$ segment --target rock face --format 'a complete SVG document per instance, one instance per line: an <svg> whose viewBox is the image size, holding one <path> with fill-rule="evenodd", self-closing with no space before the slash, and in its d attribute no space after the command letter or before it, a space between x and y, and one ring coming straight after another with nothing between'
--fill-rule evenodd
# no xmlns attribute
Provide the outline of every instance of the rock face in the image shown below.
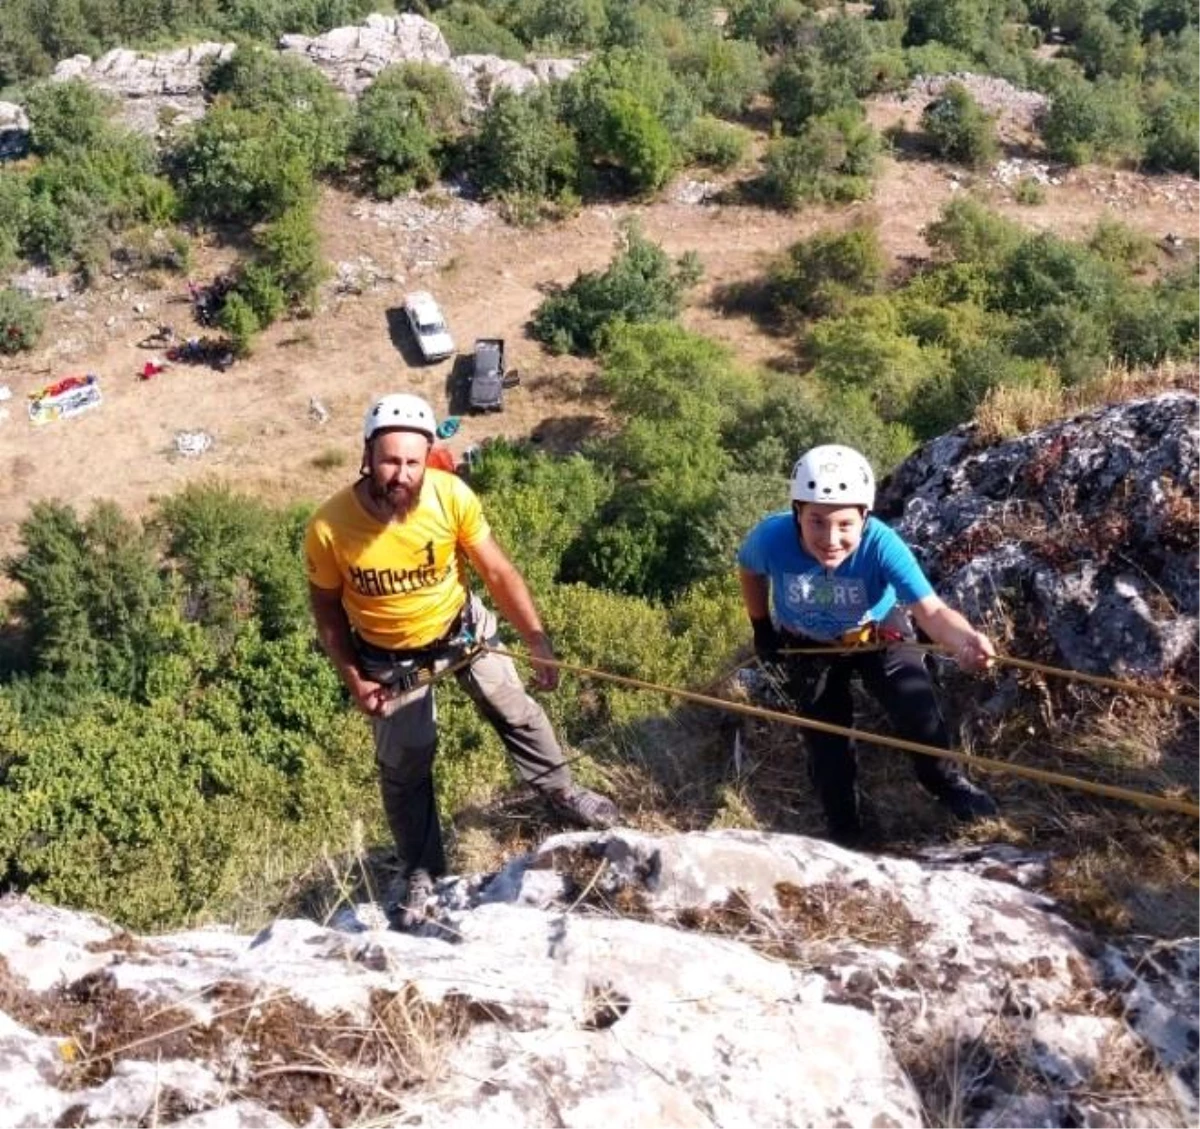
<svg viewBox="0 0 1200 1129"><path fill-rule="evenodd" d="M1103 675L1159 677L1170 672L1193 673L1200 594L1197 562L1200 473L1198 399L1194 394L1179 392L1100 408L995 446L980 446L971 427L960 428L928 444L899 468L880 492L879 510L915 549L939 592L977 622L994 615L1012 622L1017 632L1014 653L1045 656L1050 641L1059 665Z"/></svg>
<svg viewBox="0 0 1200 1129"><path fill-rule="evenodd" d="M920 862L863 858L821 841L748 832L697 833L663 838L618 831L557 836L494 875L441 881L434 915L418 935L390 931L373 903L345 906L330 926L280 919L251 938L218 929L136 939L97 919L10 897L0 903L0 1073L9 1124L339 1125L354 1122L467 1125L851 1125L1142 1125L1195 1123L1196 941L1128 951L1100 946L1055 916L1050 902L1013 884L1032 864L1009 848Z"/></svg>
<svg viewBox="0 0 1200 1129"><path fill-rule="evenodd" d="M0 101L0 160L13 159L23 157L28 151L30 142L29 133L29 121L22 107L14 103Z"/></svg>
<svg viewBox="0 0 1200 1129"><path fill-rule="evenodd" d="M281 50L306 57L322 70L336 86L352 96L359 95L382 69L399 62L423 62L444 65L451 59L450 49L437 25L419 16L406 14L393 17L370 15L363 26L337 28L316 37L284 34L279 44Z"/></svg>
<svg viewBox="0 0 1200 1129"><path fill-rule="evenodd" d="M205 107L202 84L205 66L229 58L236 48L232 43L205 42L159 54L144 54L120 48L110 51L93 62L87 55L78 55L58 63L51 77L55 82L78 78L119 99L122 117L130 127L149 134L157 134L165 119L188 121L202 117Z"/></svg>
<svg viewBox="0 0 1200 1129"><path fill-rule="evenodd" d="M316 37L283 35L278 50L307 58L347 95L356 99L383 69L399 62L423 62L447 67L461 84L472 109L483 109L499 89L522 91L536 84L566 79L579 65L579 59L539 59L526 66L491 55L453 56L438 26L412 13L395 16L370 15L363 25L337 28ZM202 82L205 67L232 55L237 46L231 43L205 43L154 55L116 48L95 61L83 54L59 62L51 77L57 81L79 78L118 98L122 119L132 128L151 135L161 132L164 121L192 121L202 116L206 107ZM0 102L0 158L5 157L5 105Z"/></svg>

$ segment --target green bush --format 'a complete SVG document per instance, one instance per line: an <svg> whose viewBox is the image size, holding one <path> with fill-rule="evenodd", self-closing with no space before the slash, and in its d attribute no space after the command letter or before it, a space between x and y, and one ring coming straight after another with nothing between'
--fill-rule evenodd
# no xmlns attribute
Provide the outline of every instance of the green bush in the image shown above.
<svg viewBox="0 0 1200 1129"><path fill-rule="evenodd" d="M240 357L249 356L252 351L254 340L262 328L255 309L243 295L235 290L227 295L219 316L218 322L228 337L236 355Z"/></svg>
<svg viewBox="0 0 1200 1129"><path fill-rule="evenodd" d="M769 84L769 91L774 103L774 114L786 134L798 134L811 119L837 111L858 106L858 98L849 74L827 63L815 49L810 48L792 53L776 67Z"/></svg>
<svg viewBox="0 0 1200 1129"><path fill-rule="evenodd" d="M875 293L881 288L887 267L876 229L868 226L858 226L843 232L823 232L793 245L768 270L768 295L772 306L777 312L813 317L821 317L839 311L849 297Z"/></svg>
<svg viewBox="0 0 1200 1129"><path fill-rule="evenodd" d="M744 161L750 149L752 135L745 128L707 116L701 116L694 121L687 136L686 147L691 161L723 170L731 169Z"/></svg>
<svg viewBox="0 0 1200 1129"><path fill-rule="evenodd" d="M809 201L842 202L862 199L870 195L879 149L879 137L857 111L843 110L808 120L799 136L773 142L768 149L760 184L762 193L768 202L789 209Z"/></svg>
<svg viewBox="0 0 1200 1129"><path fill-rule="evenodd" d="M1118 220L1103 215L1085 242L1086 247L1105 262L1128 271L1136 271L1153 263L1157 256L1155 243L1148 235Z"/></svg>
<svg viewBox="0 0 1200 1129"><path fill-rule="evenodd" d="M939 96L928 105L921 118L921 126L929 138L934 150L942 157L974 168L984 168L993 163L998 153L994 119L982 110L964 86L958 82L949 82Z"/></svg>
<svg viewBox="0 0 1200 1129"><path fill-rule="evenodd" d="M107 119L111 103L96 89L78 78L60 83L48 82L35 85L26 96L25 106L30 122L31 146L34 152L43 156L72 154L100 145L109 132Z"/></svg>
<svg viewBox="0 0 1200 1129"><path fill-rule="evenodd" d="M220 96L235 108L267 116L277 130L288 135L304 158L313 175L338 170L344 165L350 133L351 112L349 102L311 62L296 56L244 45L229 58L215 65L207 77L205 85L210 95Z"/></svg>
<svg viewBox="0 0 1200 1129"><path fill-rule="evenodd" d="M1018 245L1024 234L1020 226L992 212L979 202L964 196L953 197L947 204L938 219L925 229L925 238L938 259L990 267L1002 263Z"/></svg>
<svg viewBox="0 0 1200 1129"><path fill-rule="evenodd" d="M619 321L635 323L671 319L678 315L685 291L698 280L700 271L695 255L685 255L673 262L659 246L647 240L633 221L624 225L618 241L618 253L605 272L581 272L569 286L545 299L535 312L530 333L554 352L569 352L586 355L596 352L609 325Z"/></svg>
<svg viewBox="0 0 1200 1129"><path fill-rule="evenodd" d="M328 274L328 269L321 255L320 238L314 207L310 202L290 208L257 234L255 241L259 250L262 263L291 306L304 308L314 300L318 286Z"/></svg>
<svg viewBox="0 0 1200 1129"><path fill-rule="evenodd" d="M1136 90L1127 84L1106 78L1102 78L1093 85L1080 80L1063 84L1054 95L1042 125L1042 134L1048 150L1053 157L1077 165L1096 160L1132 160L1139 156L1143 147L1143 122L1138 106Z"/></svg>
<svg viewBox="0 0 1200 1129"><path fill-rule="evenodd" d="M718 117L729 117L743 113L758 94L764 89L766 81L762 60L754 45L740 40L723 38L711 33L692 40L672 60L673 69L694 85L703 111Z"/></svg>
<svg viewBox="0 0 1200 1129"><path fill-rule="evenodd" d="M1146 161L1152 168L1186 173L1194 177L1200 175L1200 107L1188 91L1175 91L1168 94L1152 95L1145 116L1147 128L1145 147Z"/></svg>
<svg viewBox="0 0 1200 1129"><path fill-rule="evenodd" d="M579 157L576 142L569 129L559 121L550 91L540 87L521 94L506 90L499 91L483 115L474 146L472 174L483 194L489 198L511 194L538 199L555 198L576 186Z"/></svg>
<svg viewBox="0 0 1200 1129"><path fill-rule="evenodd" d="M441 30L453 54L488 54L518 61L525 59L526 51L524 44L483 6L461 0L454 1L432 13L432 18Z"/></svg>
<svg viewBox="0 0 1200 1129"><path fill-rule="evenodd" d="M1026 206L1036 206L1045 202L1046 198L1045 185L1035 177L1026 175L1020 178L1014 187L1012 194L1016 203Z"/></svg>
<svg viewBox="0 0 1200 1129"><path fill-rule="evenodd" d="M636 195L654 192L665 183L673 169L676 157L675 145L667 129L654 115L650 108L626 91L613 91L607 97L599 132L585 140L585 148L591 162L612 169L622 169L629 187Z"/></svg>
<svg viewBox="0 0 1200 1129"><path fill-rule="evenodd" d="M907 7L906 45L919 45L935 41L950 48L973 54L980 52L989 38L997 37L1008 6L1004 0L910 0Z"/></svg>
<svg viewBox="0 0 1200 1129"><path fill-rule="evenodd" d="M439 168L438 150L441 140L434 123L433 109L424 93L412 83L406 65L386 68L359 99L352 143L353 150L362 162L375 193L386 199L415 187L426 188L437 179Z"/></svg>
<svg viewBox="0 0 1200 1129"><path fill-rule="evenodd" d="M102 687L135 699L144 697L146 675L156 651L171 644L155 630L154 613L165 607L168 596L149 537L108 502L95 505L86 521L80 521L72 508L57 502L38 502L20 526L21 550L5 562L5 574L23 587L16 606L28 628L30 672L51 675L60 686L64 699Z"/></svg>
<svg viewBox="0 0 1200 1129"><path fill-rule="evenodd" d="M250 225L274 218L313 195L312 170L306 155L292 135L278 128L272 116L217 103L182 137L172 156L174 174L180 184L186 208L196 218L208 221L230 221Z"/></svg>
<svg viewBox="0 0 1200 1129"><path fill-rule="evenodd" d="M0 353L10 354L34 348L40 338L43 326L43 314L42 303L9 286L0 290Z"/></svg>

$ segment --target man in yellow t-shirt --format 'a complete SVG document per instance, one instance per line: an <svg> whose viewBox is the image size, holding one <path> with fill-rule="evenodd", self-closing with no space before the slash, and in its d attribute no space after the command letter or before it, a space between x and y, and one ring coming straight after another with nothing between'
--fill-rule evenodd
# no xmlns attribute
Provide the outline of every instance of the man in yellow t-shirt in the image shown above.
<svg viewBox="0 0 1200 1129"><path fill-rule="evenodd" d="M309 520L305 545L311 605L319 639L359 708L372 719L382 798L403 873L409 879L408 913L416 916L446 864L431 775L437 739L432 687L415 684L417 672L442 670L461 659L468 640L498 646L496 617L469 588L466 563L479 575L502 615L517 629L535 663L535 686L550 691L557 685L557 668L537 662L555 657L523 577L494 540L476 494L457 475L426 467L437 429L432 409L418 396L394 393L375 402L365 416L363 457L359 480L330 497ZM511 658L488 649L455 671L457 680L501 738L522 777L565 815L587 827L612 827L618 814L611 800L573 784L560 747L544 711L524 689Z"/></svg>

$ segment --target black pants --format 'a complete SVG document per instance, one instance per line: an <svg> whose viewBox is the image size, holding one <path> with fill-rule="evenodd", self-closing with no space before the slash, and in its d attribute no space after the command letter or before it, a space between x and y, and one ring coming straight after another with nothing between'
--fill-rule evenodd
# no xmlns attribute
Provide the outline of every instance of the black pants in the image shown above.
<svg viewBox="0 0 1200 1129"><path fill-rule="evenodd" d="M865 689L883 706L898 737L939 748L951 749L948 731L935 696L932 679L922 651L901 643L887 648L827 656L795 656L787 662L789 692L797 711L811 718L846 727L853 726L854 716L851 683L857 673ZM810 775L832 830L843 830L857 822L856 776L857 762L853 745L848 737L807 729ZM957 766L949 760L920 754L910 754L918 781L936 797L941 797L960 776Z"/></svg>

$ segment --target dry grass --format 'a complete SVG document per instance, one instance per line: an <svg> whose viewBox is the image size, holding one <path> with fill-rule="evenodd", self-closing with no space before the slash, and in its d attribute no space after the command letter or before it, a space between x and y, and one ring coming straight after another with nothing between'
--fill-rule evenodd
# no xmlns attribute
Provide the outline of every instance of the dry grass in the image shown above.
<svg viewBox="0 0 1200 1129"><path fill-rule="evenodd" d="M1103 376L1078 387L1050 389L1031 387L999 386L991 390L976 410L974 421L978 428L979 438L986 443L997 442L1025 434L1084 410L1104 404L1122 402L1174 389L1195 390L1198 378L1196 366L1168 360L1153 368L1134 369L1111 363Z"/></svg>
<svg viewBox="0 0 1200 1129"><path fill-rule="evenodd" d="M205 1062L225 1087L214 1106L240 1099L254 1100L297 1125L309 1124L318 1110L335 1126L399 1113L409 1089L440 1077L448 1052L474 1022L484 1019L464 998L451 996L438 1005L425 1000L410 984L395 992L373 991L366 1015L319 1013L282 992L231 982L215 982L198 1000L159 1005L117 985L111 972L101 969L67 985L44 992L32 992L0 963L0 1006L34 1032L60 1037L62 1063L55 1082L62 1089L84 1088L107 1082L120 1062L181 1059ZM147 1115L163 1119L165 1106L176 1118L208 1107L208 1103L172 1091L157 1096ZM202 1018L192 1006L204 1003L209 1014Z"/></svg>

